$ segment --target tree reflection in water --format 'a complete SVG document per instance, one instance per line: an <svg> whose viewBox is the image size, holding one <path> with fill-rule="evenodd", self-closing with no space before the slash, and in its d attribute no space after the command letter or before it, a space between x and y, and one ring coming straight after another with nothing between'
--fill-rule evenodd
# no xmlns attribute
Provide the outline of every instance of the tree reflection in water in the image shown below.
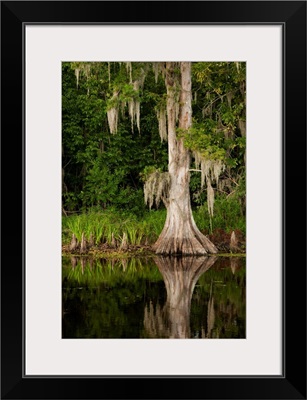
<svg viewBox="0 0 307 400"><path fill-rule="evenodd" d="M112 259L74 256L70 258L63 258L62 281L62 305L63 309L62 332L63 338L202 338L246 338L246 305L245 258L237 256L227 257L220 256L194 257L139 257Z"/></svg>
<svg viewBox="0 0 307 400"><path fill-rule="evenodd" d="M217 259L217 256L199 257L161 257L155 257L155 262L163 277L167 293L167 299L165 305L161 308L158 303L155 308L152 302L145 306L144 315L144 327L149 337L187 338L191 338L190 325L190 319L191 301L194 288L201 275L214 265ZM214 300L211 290L208 307L207 328L209 336L214 324Z"/></svg>

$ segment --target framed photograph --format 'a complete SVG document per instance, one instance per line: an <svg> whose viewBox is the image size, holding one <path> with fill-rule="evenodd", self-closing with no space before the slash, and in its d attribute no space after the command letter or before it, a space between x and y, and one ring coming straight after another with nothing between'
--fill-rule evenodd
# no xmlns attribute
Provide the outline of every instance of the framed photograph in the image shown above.
<svg viewBox="0 0 307 400"><path fill-rule="evenodd" d="M1 365L1 395L3 399L138 399L145 398L264 399L306 399L306 1L96 2L26 2L1 1L2 158L2 228ZM22 228L22 239L17 241L15 225Z"/></svg>

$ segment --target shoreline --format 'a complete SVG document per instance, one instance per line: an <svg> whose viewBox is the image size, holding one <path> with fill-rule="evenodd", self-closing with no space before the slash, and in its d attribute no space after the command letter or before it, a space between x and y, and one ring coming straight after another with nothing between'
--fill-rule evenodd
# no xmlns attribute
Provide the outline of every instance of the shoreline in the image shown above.
<svg viewBox="0 0 307 400"><path fill-rule="evenodd" d="M124 249L113 248L109 246L105 245L98 247L94 247L85 252L75 251L69 251L69 245L63 245L62 248L62 256L82 257L105 258L119 258L142 257L148 257L163 256L155 253L151 246L146 245L142 246L143 245L133 246L131 245ZM186 255L182 257L192 257L190 256L199 257L208 256L231 257L245 257L246 253L243 249L239 249L235 252L227 251L220 251L214 254L194 255ZM166 257L180 257L183 255L177 254L179 255L163 255Z"/></svg>

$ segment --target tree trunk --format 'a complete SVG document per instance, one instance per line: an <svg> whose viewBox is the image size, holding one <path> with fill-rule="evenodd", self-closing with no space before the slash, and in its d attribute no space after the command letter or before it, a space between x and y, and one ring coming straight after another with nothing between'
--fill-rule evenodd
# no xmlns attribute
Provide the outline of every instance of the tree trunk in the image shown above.
<svg viewBox="0 0 307 400"><path fill-rule="evenodd" d="M210 253L217 253L217 249L211 241L199 231L196 225L192 214L189 189L190 175L189 169L190 165L190 152L184 147L183 138L177 138L176 131L176 90L179 88L176 86L175 63L170 62L166 64L166 74L165 81L167 89L168 146L169 160L170 189L168 199L164 200L167 210L167 216L164 228L154 246L156 253L161 254L200 255ZM179 124L180 132L183 133L189 129L192 125L191 86L191 62L181 62L181 83Z"/></svg>

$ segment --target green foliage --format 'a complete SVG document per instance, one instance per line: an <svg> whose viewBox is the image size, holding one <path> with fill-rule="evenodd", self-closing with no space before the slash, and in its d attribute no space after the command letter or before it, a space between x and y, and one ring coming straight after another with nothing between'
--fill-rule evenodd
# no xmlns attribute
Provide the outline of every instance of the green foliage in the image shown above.
<svg viewBox="0 0 307 400"><path fill-rule="evenodd" d="M63 182L62 199L64 211L69 215L82 212L87 213L93 209L104 212L110 209L118 214L127 211L142 220L147 220L148 216L143 194L143 183L153 170L167 171L168 159L167 143L161 143L156 112L166 104L165 80L160 73L157 80L150 63L132 63L132 70L127 63L105 62L64 62L62 66L62 170ZM245 200L245 163L246 141L243 127L246 119L245 104L245 90L246 68L245 63L223 62L192 63L193 117L193 127L187 132L178 130L177 134L184 139L185 146L207 158L221 160L227 165L220 180L228 183L222 189L214 187L216 191L224 194L241 206L241 218L244 218ZM118 130L114 135L110 133L107 117L107 110L115 105L127 103L132 99L140 101L141 109L140 131L133 132L128 116L127 106L119 110ZM192 204L196 206L204 205L205 211L206 193L200 186L200 173L192 171L190 184ZM216 210L213 219L213 226L225 226L225 217L220 217L218 209L222 207L222 200L217 199L215 203ZM132 82L142 75L143 71L147 72L144 86L137 91ZM232 222L231 215L236 212L236 206L225 208L230 214L228 219ZM149 234L152 240L158 230L150 225ZM208 224L200 221L202 228Z"/></svg>
<svg viewBox="0 0 307 400"><path fill-rule="evenodd" d="M245 235L246 225L245 217L242 212L242 205L238 197L234 196L228 196L228 197L219 195L215 200L214 216L212 220L212 230L218 229L222 229L226 232L231 232L234 230L241 230ZM207 202L197 208L193 213L195 221L200 230L204 231L207 235L211 231L210 222L210 217L208 211Z"/></svg>
<svg viewBox="0 0 307 400"><path fill-rule="evenodd" d="M153 93L152 88L155 84L153 74L146 82L146 95L142 100L141 127L142 135L131 132L131 125L127 118L122 118L116 135L111 135L108 126L106 113L107 109L114 105L114 101L128 101L132 98L140 100L140 92L135 91L132 84L128 82L129 72L124 64L112 63L87 63L90 67L90 73L85 74L85 63L62 63L62 129L63 159L62 163L63 173L63 207L67 212L78 211L85 211L95 206L104 209L108 207L115 207L119 209L129 209L141 216L145 210L145 206L142 193L143 183L139 174L149 165L166 168L167 160L167 145L159 140L157 119L155 113L151 113L160 97L158 93ZM140 68L137 63L133 63L132 73L137 77ZM111 99L115 90L120 91L119 99ZM77 85L75 73L76 68L80 69L79 80ZM109 66L111 77L109 81Z"/></svg>
<svg viewBox="0 0 307 400"><path fill-rule="evenodd" d="M111 245L113 236L120 244L125 233L128 245L136 245L153 244L157 239L164 226L166 215L165 210L145 212L142 219L141 219L131 212L125 211L120 211L110 208L99 212L93 211L85 214L62 217L62 240L63 244L69 244L73 233L80 243L83 232L88 241L92 235L96 245L104 243Z"/></svg>
<svg viewBox="0 0 307 400"><path fill-rule="evenodd" d="M245 63L215 62L208 62L204 63L193 63L193 89L195 94L194 98L193 113L193 127L184 137L185 146L193 151L198 151L204 158L221 160L231 168L236 168L245 165L244 157L245 153L245 135L244 126L246 118L245 113L245 107L246 97L245 90L246 68Z"/></svg>
<svg viewBox="0 0 307 400"><path fill-rule="evenodd" d="M103 243L112 244L112 235L120 243L125 233L128 245L136 245L153 244L157 239L163 228L166 217L166 209L146 211L141 218L130 211L120 211L113 208L109 208L98 212L94 210L86 214L74 215L62 218L62 238L63 244L69 244L73 233L80 243L83 231L88 241L92 233L96 246ZM212 222L213 226L213 230L221 229L227 232L238 230L245 234L245 216L242 212L241 196L237 194L232 196L217 196L215 203L215 213ZM207 234L210 232L210 219L206 202L204 204L194 209L193 214L196 223L200 230Z"/></svg>
<svg viewBox="0 0 307 400"><path fill-rule="evenodd" d="M216 160L221 160L226 162L226 151L227 147L222 133L217 132L216 123L212 120L207 120L201 123L194 122L192 127L189 132L183 135L184 141L186 147L193 151L198 151L204 158Z"/></svg>

